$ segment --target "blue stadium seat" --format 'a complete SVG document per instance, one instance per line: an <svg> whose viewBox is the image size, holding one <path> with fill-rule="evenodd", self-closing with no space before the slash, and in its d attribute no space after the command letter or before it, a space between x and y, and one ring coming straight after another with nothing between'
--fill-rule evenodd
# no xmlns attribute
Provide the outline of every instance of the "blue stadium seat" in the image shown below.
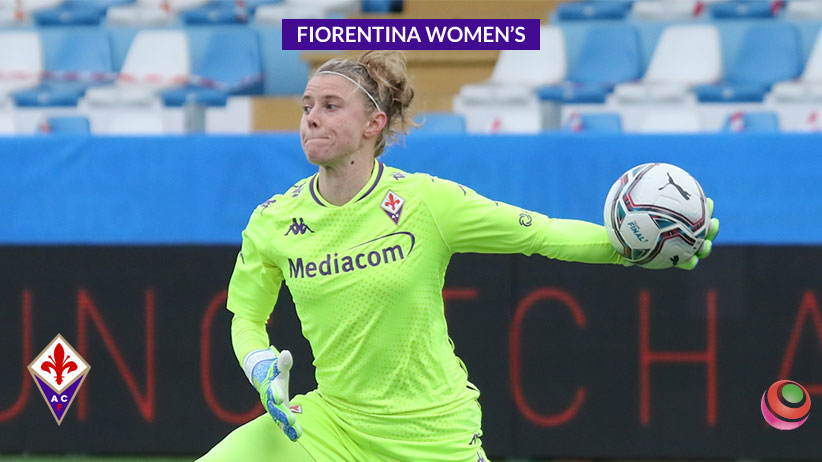
<svg viewBox="0 0 822 462"><path fill-rule="evenodd" d="M185 10L179 12L179 16L184 23L192 25L215 24L238 24L247 23L249 19L250 13L246 8L237 6L234 1L228 2L219 0L204 6Z"/></svg>
<svg viewBox="0 0 822 462"><path fill-rule="evenodd" d="M381 13L402 12L403 0L362 0L361 7L363 13Z"/></svg>
<svg viewBox="0 0 822 462"><path fill-rule="evenodd" d="M59 7L37 11L33 15L33 19L36 25L41 26L84 25L99 25L106 12L108 7L132 3L136 0L66 0Z"/></svg>
<svg viewBox="0 0 822 462"><path fill-rule="evenodd" d="M710 8L710 13L713 19L741 19L764 18L772 18L778 15L781 11L784 4L784 0L735 0L715 3Z"/></svg>
<svg viewBox="0 0 822 462"><path fill-rule="evenodd" d="M258 6L265 4L274 4L281 3L285 0L249 0L245 1L227 0L216 0L204 6L185 10L179 12L179 16L184 23L192 25L217 24L238 24L247 23Z"/></svg>
<svg viewBox="0 0 822 462"><path fill-rule="evenodd" d="M166 106L181 106L187 103L211 106L224 106L230 95L254 95L263 93L263 79L259 39L252 29L232 30L221 30L217 29L209 38L201 64L195 69L190 83L184 87L165 90L160 94Z"/></svg>
<svg viewBox="0 0 822 462"><path fill-rule="evenodd" d="M414 122L422 124L418 130L425 133L464 133L466 129L465 117L460 114L449 112L424 112L426 113L419 113Z"/></svg>
<svg viewBox="0 0 822 462"><path fill-rule="evenodd" d="M50 116L45 121L38 129L39 133L46 134L90 134L90 124L88 118L84 116Z"/></svg>
<svg viewBox="0 0 822 462"><path fill-rule="evenodd" d="M802 69L802 57L798 32L792 24L764 24L751 26L742 39L736 60L725 74L724 81L716 85L707 85L695 87L699 102L761 102L773 83L797 77Z"/></svg>
<svg viewBox="0 0 822 462"><path fill-rule="evenodd" d="M569 2L560 4L556 10L557 18L561 20L621 20L626 18L632 6L633 0L588 0L579 2Z"/></svg>
<svg viewBox="0 0 822 462"><path fill-rule="evenodd" d="M89 87L111 83L115 77L113 70L111 46L107 34L101 30L67 30L61 39L50 63L46 62L44 77L37 87L19 91L11 94L17 105L23 107L56 106L76 106L79 99Z"/></svg>
<svg viewBox="0 0 822 462"><path fill-rule="evenodd" d="M564 125L563 130L569 132L586 132L609 133L618 133L622 132L621 116L617 113L611 112L603 112L601 113L576 113L572 114Z"/></svg>
<svg viewBox="0 0 822 462"><path fill-rule="evenodd" d="M770 111L752 112L744 112L738 111L728 116L725 121L723 127L723 131L728 132L778 132L780 128L778 115L774 112Z"/></svg>
<svg viewBox="0 0 822 462"><path fill-rule="evenodd" d="M617 83L635 80L640 77L642 69L638 38L635 28L627 25L592 27L585 36L577 63L570 71L567 81L560 85L544 86L536 89L541 101L556 101L566 103L604 103L607 95Z"/></svg>

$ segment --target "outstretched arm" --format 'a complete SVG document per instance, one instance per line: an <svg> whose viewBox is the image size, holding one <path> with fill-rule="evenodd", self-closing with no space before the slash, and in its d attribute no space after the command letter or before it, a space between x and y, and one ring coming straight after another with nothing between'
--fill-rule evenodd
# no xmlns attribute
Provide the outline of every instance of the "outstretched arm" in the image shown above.
<svg viewBox="0 0 822 462"><path fill-rule="evenodd" d="M431 210L444 241L454 253L472 252L485 253L521 253L527 255L537 253L554 259L592 263L625 263L626 261L611 245L603 226L583 221L552 218L501 202L491 200L480 195L469 188L447 180L432 179L425 190L426 202Z"/></svg>

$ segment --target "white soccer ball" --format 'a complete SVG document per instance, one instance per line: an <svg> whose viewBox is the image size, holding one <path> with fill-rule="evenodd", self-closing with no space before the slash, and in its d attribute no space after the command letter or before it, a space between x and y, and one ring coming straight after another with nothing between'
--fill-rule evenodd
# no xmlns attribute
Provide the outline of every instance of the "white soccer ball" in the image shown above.
<svg viewBox="0 0 822 462"><path fill-rule="evenodd" d="M612 186L606 198L604 210L604 223L611 243L623 256L633 263L651 269L669 268L688 261L702 246L709 228L710 218L706 197L700 185L689 173L674 165L662 163L650 163L637 166L624 173Z"/></svg>

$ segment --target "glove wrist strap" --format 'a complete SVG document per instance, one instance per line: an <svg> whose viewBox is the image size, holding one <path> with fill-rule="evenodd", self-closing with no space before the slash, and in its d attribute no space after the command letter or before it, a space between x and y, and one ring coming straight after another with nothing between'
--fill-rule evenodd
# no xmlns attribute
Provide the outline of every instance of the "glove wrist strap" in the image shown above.
<svg viewBox="0 0 822 462"><path fill-rule="evenodd" d="M243 361L243 369L248 380L256 389L266 376L270 364L273 360L277 359L277 355L272 347L268 349L252 351L246 355Z"/></svg>

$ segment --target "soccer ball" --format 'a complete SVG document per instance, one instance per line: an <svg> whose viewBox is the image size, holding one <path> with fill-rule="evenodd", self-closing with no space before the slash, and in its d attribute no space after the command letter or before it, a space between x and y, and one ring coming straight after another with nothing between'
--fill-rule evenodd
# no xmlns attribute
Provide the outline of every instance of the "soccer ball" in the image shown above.
<svg viewBox="0 0 822 462"><path fill-rule="evenodd" d="M700 185L689 173L674 165L662 163L648 163L633 168L624 173L612 186L606 198L604 210L604 222L610 242L624 257L633 263L651 269L669 268L690 260L703 244L710 224L709 211L705 195Z"/></svg>

